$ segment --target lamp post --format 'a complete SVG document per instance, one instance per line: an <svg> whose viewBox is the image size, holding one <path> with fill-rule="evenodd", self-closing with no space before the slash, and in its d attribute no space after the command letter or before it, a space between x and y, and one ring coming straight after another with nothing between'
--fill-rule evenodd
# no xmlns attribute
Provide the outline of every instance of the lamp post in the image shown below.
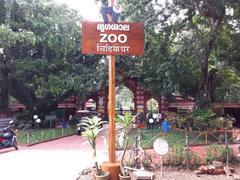
<svg viewBox="0 0 240 180"><path fill-rule="evenodd" d="M154 122L154 126L156 129L159 125L159 122L158 113L154 113L152 117L153 117L155 124Z"/></svg>
<svg viewBox="0 0 240 180"><path fill-rule="evenodd" d="M41 122L41 119L39 118L37 118L36 121L38 129L39 131L39 126Z"/></svg>
<svg viewBox="0 0 240 180"><path fill-rule="evenodd" d="M38 115L35 115L33 116L34 120L38 119Z"/></svg>
<svg viewBox="0 0 240 180"><path fill-rule="evenodd" d="M153 129L154 123L154 119L152 118L149 119L150 127L152 129Z"/></svg>
<svg viewBox="0 0 240 180"><path fill-rule="evenodd" d="M33 115L34 122L35 124L35 129L37 125L36 122L37 118L38 120L38 115L34 114L36 115Z"/></svg>

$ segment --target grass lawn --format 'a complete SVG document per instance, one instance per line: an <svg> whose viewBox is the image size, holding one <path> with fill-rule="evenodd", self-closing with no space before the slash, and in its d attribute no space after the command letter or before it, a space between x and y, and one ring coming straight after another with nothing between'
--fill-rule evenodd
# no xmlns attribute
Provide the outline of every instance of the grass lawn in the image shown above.
<svg viewBox="0 0 240 180"><path fill-rule="evenodd" d="M186 135L184 130L171 129L171 131L163 136L162 130L158 128L150 129L142 128L144 129L133 129L130 136L130 145L131 147L134 143L136 138L135 137L139 134L141 134L141 147L145 149L152 148L155 139L161 137L159 138L163 138L166 140L170 147L175 146L184 146L186 142ZM213 138L211 134L208 134L208 137L204 132L200 132L190 131L192 132L187 132L188 137L188 141L190 145L194 145L199 144L205 145L206 143L210 144L215 143L217 143L217 139Z"/></svg>
<svg viewBox="0 0 240 180"><path fill-rule="evenodd" d="M154 140L160 137L161 138L163 138L168 142L169 146L178 145L184 145L185 143L185 135L186 134L173 131L163 136L161 129L135 129L131 132L130 139L130 146L132 146L133 145L135 141L135 137L139 134L141 134L141 147L145 149L152 148L153 146Z"/></svg>
<svg viewBox="0 0 240 180"><path fill-rule="evenodd" d="M72 128L72 127L70 128L63 128L45 129L38 129L40 130L35 129L26 131L19 131L17 135L17 137L18 143L23 144L29 144L36 143L53 139L69 135L76 133L76 128Z"/></svg>

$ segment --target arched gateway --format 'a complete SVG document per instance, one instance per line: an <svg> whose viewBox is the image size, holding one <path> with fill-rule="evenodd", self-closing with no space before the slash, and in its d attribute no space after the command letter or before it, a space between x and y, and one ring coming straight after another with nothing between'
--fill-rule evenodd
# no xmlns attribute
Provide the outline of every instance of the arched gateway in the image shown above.
<svg viewBox="0 0 240 180"><path fill-rule="evenodd" d="M143 112L145 116L147 112L147 101L152 98L156 99L157 100L159 109L157 110L161 113L167 112L168 110L168 104L165 98L161 96L157 97L153 97L149 91L145 90L140 84L137 80L136 78L127 78L123 80L123 85L133 92L133 96L134 108L132 113L135 114L142 112ZM60 103L58 107L66 109L70 107L69 104L71 104L75 106L74 108L76 112L79 111L84 110L86 107L86 103L89 99L93 100L96 104L96 110L99 115L104 119L108 119L108 87L106 87L96 92L90 93L90 95L85 98L85 101L81 102L79 101L77 97L71 99L67 98L64 102ZM68 117L69 112L73 112L73 106L71 106L72 110L67 112L66 117Z"/></svg>

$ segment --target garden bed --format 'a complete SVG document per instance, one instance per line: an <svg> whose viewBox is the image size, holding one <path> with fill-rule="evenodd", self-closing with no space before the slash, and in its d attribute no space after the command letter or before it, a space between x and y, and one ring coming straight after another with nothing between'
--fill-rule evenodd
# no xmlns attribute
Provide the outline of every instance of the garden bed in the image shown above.
<svg viewBox="0 0 240 180"><path fill-rule="evenodd" d="M156 169L152 171L150 171L154 173L155 179L168 180L180 180L184 179L191 180L215 180L213 179L220 180L225 180L227 179L227 175L224 174L220 175L209 175L205 174L201 175L197 175L192 171L184 169L180 169L177 167L169 167L164 166L163 168L163 172L162 175L164 176L161 176L161 172L160 169ZM92 180L94 179L91 171L88 171L86 174L86 170L85 169L76 180ZM235 171L239 176L240 172L240 167L238 166L234 166ZM131 177L132 180L136 180L131 172L132 179ZM85 173L83 173L83 172L85 171Z"/></svg>

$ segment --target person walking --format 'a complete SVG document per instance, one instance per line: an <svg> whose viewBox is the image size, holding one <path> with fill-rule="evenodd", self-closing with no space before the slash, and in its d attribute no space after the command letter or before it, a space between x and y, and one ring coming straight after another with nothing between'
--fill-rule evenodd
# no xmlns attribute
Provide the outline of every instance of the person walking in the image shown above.
<svg viewBox="0 0 240 180"><path fill-rule="evenodd" d="M166 134L170 131L170 124L167 119L167 117L164 113L163 116L162 114L163 120L161 124L161 128L165 135Z"/></svg>

